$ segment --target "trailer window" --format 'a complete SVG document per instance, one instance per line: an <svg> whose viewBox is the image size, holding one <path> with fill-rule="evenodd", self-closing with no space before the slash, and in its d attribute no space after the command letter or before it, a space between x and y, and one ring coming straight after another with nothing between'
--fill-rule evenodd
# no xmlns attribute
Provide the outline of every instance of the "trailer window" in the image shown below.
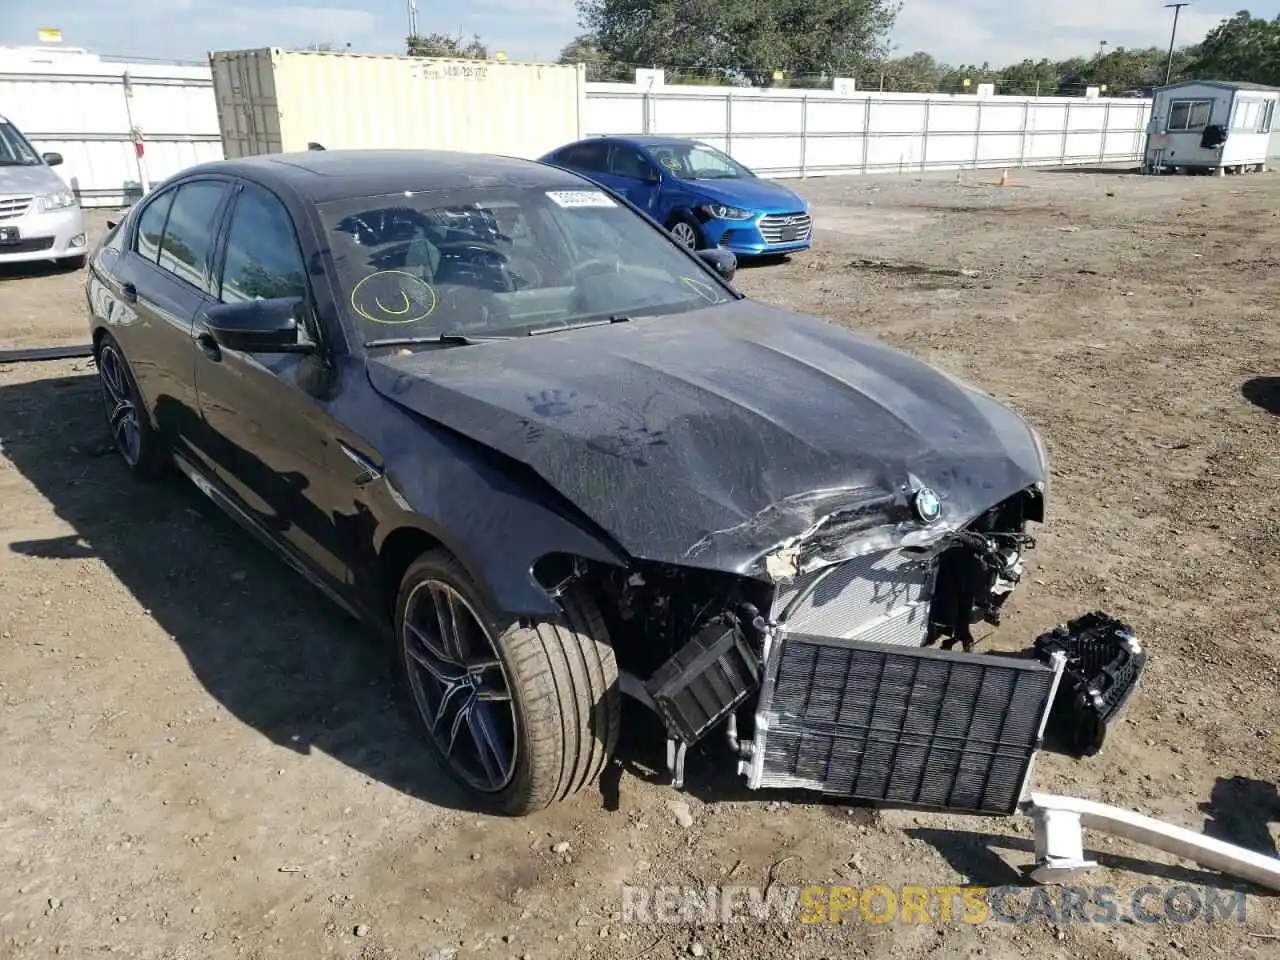
<svg viewBox="0 0 1280 960"><path fill-rule="evenodd" d="M1258 131L1263 132L1261 126L1266 105L1263 101L1253 100L1239 100L1236 104L1232 125L1232 129L1250 132Z"/></svg>
<svg viewBox="0 0 1280 960"><path fill-rule="evenodd" d="M1171 131L1192 131L1202 129L1208 125L1211 116L1212 100L1182 100L1171 103L1168 128Z"/></svg>
<svg viewBox="0 0 1280 960"><path fill-rule="evenodd" d="M1271 133L1275 109L1277 101L1271 100L1265 103L1262 113L1262 117L1258 128L1258 132L1263 133Z"/></svg>

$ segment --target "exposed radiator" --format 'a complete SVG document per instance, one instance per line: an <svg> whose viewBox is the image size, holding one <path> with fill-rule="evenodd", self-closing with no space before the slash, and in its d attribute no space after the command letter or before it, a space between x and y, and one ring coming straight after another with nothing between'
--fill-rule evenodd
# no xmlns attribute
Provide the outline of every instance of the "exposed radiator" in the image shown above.
<svg viewBox="0 0 1280 960"><path fill-rule="evenodd" d="M832 795L986 814L1013 814L1041 739L1061 669L1031 659L937 651L790 634L771 653L757 711L753 755L744 765L750 787L815 789Z"/></svg>
<svg viewBox="0 0 1280 960"><path fill-rule="evenodd" d="M923 646L927 635L931 572L906 550L890 550L868 554L802 576L778 590L772 613L774 619L785 624L790 632L897 645Z"/></svg>

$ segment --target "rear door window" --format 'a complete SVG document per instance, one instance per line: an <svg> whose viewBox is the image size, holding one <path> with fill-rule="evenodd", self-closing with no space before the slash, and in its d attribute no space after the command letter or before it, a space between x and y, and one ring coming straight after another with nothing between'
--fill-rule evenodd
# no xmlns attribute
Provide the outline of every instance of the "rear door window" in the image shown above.
<svg viewBox="0 0 1280 960"><path fill-rule="evenodd" d="M150 200L139 217L135 244L136 252L142 257L152 263L158 263L160 246L166 224L174 196L175 191L169 190Z"/></svg>
<svg viewBox="0 0 1280 960"><path fill-rule="evenodd" d="M606 144L600 143L584 143L569 148L561 154L561 163L572 168L604 173L607 165L608 149Z"/></svg>
<svg viewBox="0 0 1280 960"><path fill-rule="evenodd" d="M218 215L228 190L226 182L213 180L201 180L183 184L178 189L170 211L160 248L158 264L161 268L209 294L214 292L210 276L209 262L216 232Z"/></svg>

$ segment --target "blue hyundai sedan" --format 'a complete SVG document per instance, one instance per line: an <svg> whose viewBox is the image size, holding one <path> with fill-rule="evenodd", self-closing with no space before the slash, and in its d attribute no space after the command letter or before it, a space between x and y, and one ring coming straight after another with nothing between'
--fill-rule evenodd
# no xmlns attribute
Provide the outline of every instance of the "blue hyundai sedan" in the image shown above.
<svg viewBox="0 0 1280 960"><path fill-rule="evenodd" d="M621 195L668 229L675 238L692 249L721 247L743 257L782 254L808 249L811 243L812 219L806 201L785 186L762 178L723 152L695 139L647 137L593 137L565 145L540 158L542 162L575 171Z"/></svg>

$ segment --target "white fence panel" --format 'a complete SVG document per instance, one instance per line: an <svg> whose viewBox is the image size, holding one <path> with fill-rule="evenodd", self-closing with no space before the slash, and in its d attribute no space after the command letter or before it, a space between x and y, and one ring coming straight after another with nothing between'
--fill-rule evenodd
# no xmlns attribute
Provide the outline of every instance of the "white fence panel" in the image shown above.
<svg viewBox="0 0 1280 960"><path fill-rule="evenodd" d="M79 196L83 206L115 206L133 201L153 183L194 164L221 158L222 151L208 67L176 64L117 62L90 55L53 54L16 56L12 50L0 55L0 112L18 126L41 152L62 152L65 163L56 170ZM143 157L138 156L133 142L136 129L143 139Z"/></svg>
<svg viewBox="0 0 1280 960"><path fill-rule="evenodd" d="M1139 161L1151 106L1150 100L1016 97L677 86L648 81L643 84L588 83L584 125L587 134L649 134L699 138L732 154L764 177L787 177L947 169ZM66 163L58 169L87 206L129 203L152 184L194 164L222 158L222 145L208 66L119 62L92 56L49 56L41 63L0 49L0 108L43 150L63 153ZM142 133L145 157L136 157L131 130Z"/></svg>
<svg viewBox="0 0 1280 960"><path fill-rule="evenodd" d="M834 92L612 84L588 84L588 134L651 135L700 138L729 152L764 177L781 177L920 170L1139 161L1151 101L888 93L838 94ZM638 109L621 109L628 92L642 103Z"/></svg>

